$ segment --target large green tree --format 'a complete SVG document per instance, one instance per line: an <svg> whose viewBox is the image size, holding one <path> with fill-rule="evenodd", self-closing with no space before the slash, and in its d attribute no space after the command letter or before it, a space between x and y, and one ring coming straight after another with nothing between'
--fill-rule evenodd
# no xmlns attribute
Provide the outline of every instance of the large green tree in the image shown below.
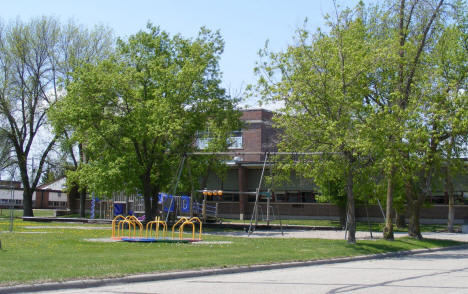
<svg viewBox="0 0 468 294"><path fill-rule="evenodd" d="M450 131L445 127L459 129L460 125L456 126L451 123L451 116L444 114L460 108L461 104L450 109L454 104L440 102L450 101L451 91L434 90L448 87L444 82L433 74L439 72L440 66L436 64L435 59L440 50L437 45L441 39L448 23L458 23L457 11L466 11L466 6L460 1L447 1L441 0L413 1L402 0L398 1L389 1L379 10L374 29L381 34L376 34L375 49L385 53L385 62L383 67L374 72L373 94L369 97L375 107L375 125L379 125L379 121L383 122L382 128L375 128L382 134L374 146L383 150L381 160L386 169L387 187L387 221L384 233L384 238L393 239L392 207L396 175L403 180L409 215L409 236L421 238L419 223L419 212L427 196L431 194L432 179L436 168L440 161L440 143L450 137ZM464 70L458 66L453 69L460 74Z"/></svg>
<svg viewBox="0 0 468 294"><path fill-rule="evenodd" d="M349 212L353 202L353 193L386 190L386 223L384 234L385 239L393 239L394 197L399 197L398 212L403 213L403 202L409 213L409 235L420 239L419 214L426 197L430 196L435 171L440 168L443 159L451 156L453 150L466 150L465 140L467 127L466 86L466 15L467 7L463 1L437 0L396 0L365 7L362 2L354 9L337 13L326 32L320 31L311 36L306 30L299 30L297 43L281 53L261 52L266 60L258 66L259 79L257 90L266 100L284 103L276 125L284 130L280 147L287 151L315 151L329 154L296 165L298 170L303 166L319 185L331 181L346 187ZM356 177L368 174L368 179Z"/></svg>
<svg viewBox="0 0 468 294"><path fill-rule="evenodd" d="M277 127L283 130L279 147L284 152L311 151L323 154L292 163L306 177L314 176L318 184L330 182L343 183L346 200L347 223L349 231L348 242L355 243L355 188L360 168L370 162L366 120L371 109L362 103L369 90L369 81L366 73L375 61L371 51L372 45L367 37L367 17L361 3L355 10L337 11L335 19L329 18L329 32L319 31L312 35L305 28L298 31L296 43L283 52L275 53L264 51L263 56L267 60L256 69L259 76L257 90L264 99L284 105L275 121Z"/></svg>
<svg viewBox="0 0 468 294"><path fill-rule="evenodd" d="M161 189L167 189L171 184L175 170L183 154L194 149L196 132L205 130L208 122L224 122L227 116L235 118L232 100L226 95L225 90L220 87L221 79L218 62L223 49L223 41L219 33L201 29L197 39L186 39L179 35L171 36L157 27L148 24L147 31L141 31L125 40L119 40L115 55L96 64L84 64L72 75L72 81L67 88L67 95L50 114L57 123L69 126L73 131L72 138L85 146L87 162L68 175L75 181L99 195L108 195L116 191L142 192L144 198L146 219L152 219L157 213L157 196Z"/></svg>
<svg viewBox="0 0 468 294"><path fill-rule="evenodd" d="M432 137L436 137L435 149L430 151L436 153L441 163L434 167L435 171L442 171L449 200L448 219L448 230L452 232L454 228L455 213L454 204L454 196L452 178L454 174L463 172L463 161L459 159L466 149L468 136L468 98L466 90L468 86L468 11L458 17L463 21L446 26L442 30L435 46L430 61L432 69L429 74L430 81L426 97L425 117L429 124Z"/></svg>

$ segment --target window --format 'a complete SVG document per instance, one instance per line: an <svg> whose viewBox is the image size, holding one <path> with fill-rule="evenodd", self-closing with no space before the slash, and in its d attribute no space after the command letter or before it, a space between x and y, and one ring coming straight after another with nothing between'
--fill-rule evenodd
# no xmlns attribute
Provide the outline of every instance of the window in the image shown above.
<svg viewBox="0 0 468 294"><path fill-rule="evenodd" d="M240 131L234 131L231 135L227 140L228 145L228 149L242 149L243 140L242 137L242 132ZM203 150L207 148L209 144L212 139L211 134L208 132L198 132L195 144L198 149Z"/></svg>
<svg viewBox="0 0 468 294"><path fill-rule="evenodd" d="M197 148L201 150L203 150L207 148L209 143L211 139L212 138L197 138L195 143Z"/></svg>
<svg viewBox="0 0 468 294"><path fill-rule="evenodd" d="M229 149L241 149L243 148L242 144L243 144L242 132L240 131L235 131L229 139L228 138Z"/></svg>

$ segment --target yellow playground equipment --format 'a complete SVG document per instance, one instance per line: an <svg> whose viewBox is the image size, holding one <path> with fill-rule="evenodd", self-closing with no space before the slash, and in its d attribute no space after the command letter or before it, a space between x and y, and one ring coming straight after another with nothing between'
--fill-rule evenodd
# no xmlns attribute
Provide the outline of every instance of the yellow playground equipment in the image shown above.
<svg viewBox="0 0 468 294"><path fill-rule="evenodd" d="M172 227L172 234L171 236L173 240L174 238L174 233L176 226L180 224L180 225L185 222L189 220L185 217L183 217L179 219Z"/></svg>
<svg viewBox="0 0 468 294"><path fill-rule="evenodd" d="M143 224L134 216L129 216L125 217L121 215L117 215L112 222L112 238L114 239L137 242L192 242L202 240L202 221L197 217L193 217L189 219L185 217L180 218L172 227L172 240L166 238L168 227L166 222L160 220L160 217L156 217L154 221L151 221L146 224L145 238L142 237L143 233ZM183 240L184 226L191 226L192 230L192 240ZM179 237L177 241L174 240L175 229L178 225ZM199 225L199 232L198 239L195 239L196 227L197 222ZM125 234L125 224L128 224L128 234ZM159 238L159 231L162 226L162 238ZM139 239L136 235L137 225L139 230ZM153 224L154 226L154 237L152 237L153 233Z"/></svg>
<svg viewBox="0 0 468 294"><path fill-rule="evenodd" d="M133 237L136 237L136 227L138 224L139 230L139 237L142 237L143 226L141 222L134 216L129 216L125 217L121 215L117 215L112 222L112 238L115 239L120 239L125 236L124 235L124 228L125 224L128 224L128 237L132 237L132 230L133 232Z"/></svg>
<svg viewBox="0 0 468 294"><path fill-rule="evenodd" d="M146 224L146 235L145 233L146 238L151 237L153 228L153 225L155 225L155 238L158 238L159 236L159 228L160 224L161 224L163 228L162 237L165 238L166 236L167 228L167 224L165 221L161 221L159 216L155 218L155 221L151 221Z"/></svg>
<svg viewBox="0 0 468 294"><path fill-rule="evenodd" d="M121 238L123 234L123 231L121 234L120 229L120 225L119 223L124 220L125 220L125 217L121 215L119 215L115 217L112 222L112 238L114 239ZM117 223L117 227L116 225Z"/></svg>
<svg viewBox="0 0 468 294"><path fill-rule="evenodd" d="M174 239L174 235L176 226L180 224L179 229L179 240L183 240L183 236L184 228L186 225L190 225L192 228L192 240L195 240L195 230L196 232L195 223L198 222L199 224L199 235L198 240L202 240L202 224L201 220L197 217L193 217L189 219L185 218L187 217L182 217L173 225L172 230L172 239Z"/></svg>

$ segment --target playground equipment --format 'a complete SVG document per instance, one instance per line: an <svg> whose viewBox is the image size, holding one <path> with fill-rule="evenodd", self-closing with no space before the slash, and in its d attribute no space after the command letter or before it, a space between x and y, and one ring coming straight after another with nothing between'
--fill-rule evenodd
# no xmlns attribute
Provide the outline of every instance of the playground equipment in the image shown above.
<svg viewBox="0 0 468 294"><path fill-rule="evenodd" d="M202 240L202 221L197 217L193 217L188 221L191 222L195 227L195 222L198 222L199 224L199 235L198 240ZM192 238L194 241L195 237L195 230L193 230ZM180 237L182 233L183 232L183 228L181 228Z"/></svg>
<svg viewBox="0 0 468 294"><path fill-rule="evenodd" d="M172 231L171 238L174 239L174 234L176 226L180 224L181 225L185 222L189 220L185 217L183 217L179 219L172 227ZM179 229L180 231L180 228Z"/></svg>
<svg viewBox="0 0 468 294"><path fill-rule="evenodd" d="M174 240L175 230L178 224L179 226L179 240L183 240L183 236L184 228L186 225L190 225L192 228L192 241L195 241L195 230L196 232L195 223L198 222L199 224L199 232L198 241L202 240L202 221L197 217L193 217L189 219L183 217L177 221L172 227L172 240Z"/></svg>
<svg viewBox="0 0 468 294"><path fill-rule="evenodd" d="M112 239L130 242L185 242L183 243L201 241L202 239L202 221L197 217L189 218L183 217L176 222L172 227L172 238L170 239L166 237L167 229L168 227L166 222L161 220L160 217L156 217L154 221L151 221L146 224L145 237L143 239L143 224L134 216L129 216L125 217L121 215L117 215L112 222ZM192 239L183 239L184 226L192 226ZM174 239L175 228L179 225L179 239ZM199 234L198 239L195 239L196 227L196 223L199 223ZM128 225L128 234L125 234L125 225ZM137 225L139 229L138 238L136 235ZM159 232L162 226L162 237L160 237ZM155 232L153 237L153 224Z"/></svg>
<svg viewBox="0 0 468 294"><path fill-rule="evenodd" d="M123 233L123 230L121 234L120 229L120 222L125 220L127 218L123 217L125 216L119 215L115 217L112 222L112 238L115 239L119 239L122 237ZM117 223L117 228L116 226Z"/></svg>
<svg viewBox="0 0 468 294"><path fill-rule="evenodd" d="M158 238L159 236L159 227L160 223L163 227L163 231L162 236L164 239L166 236L167 228L167 224L165 221L161 221L159 216L155 218L155 221L151 221L147 223L146 228L146 235L145 233L146 238L151 237L153 229L152 228L154 224L155 226L155 238Z"/></svg>
<svg viewBox="0 0 468 294"><path fill-rule="evenodd" d="M135 237L136 233L136 225L138 225L139 229L139 237L142 237L143 227L142 223L134 216L132 215L128 216L127 215L126 221L120 224L122 224L122 227L124 223L128 223L129 225L129 237L131 236L131 232L132 232L131 228L133 227L133 237Z"/></svg>
<svg viewBox="0 0 468 294"><path fill-rule="evenodd" d="M129 225L128 226L128 238L132 237L132 231L133 233L133 238L137 237L136 236L136 227L138 224L139 230L139 237L142 237L143 227L142 223L134 216L131 215L126 217L119 215L113 219L112 224L112 238L115 239L120 239L125 236L124 235L125 224Z"/></svg>

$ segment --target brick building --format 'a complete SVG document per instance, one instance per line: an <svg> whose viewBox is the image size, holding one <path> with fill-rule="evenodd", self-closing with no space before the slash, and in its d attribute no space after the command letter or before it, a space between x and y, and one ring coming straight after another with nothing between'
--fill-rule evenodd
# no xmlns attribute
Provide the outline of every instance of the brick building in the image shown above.
<svg viewBox="0 0 468 294"><path fill-rule="evenodd" d="M219 176L214 173L210 174L205 189L222 189L224 193L223 197L211 200L218 202L221 211L225 216L243 219L251 214L251 207L255 199L255 192L259 185L266 152L277 152L278 130L273 127L273 112L263 109L250 109L242 111L241 121L245 124L241 131L235 132L231 138L232 144L229 150L234 153L232 160L227 161L228 170L223 176ZM311 181L293 175L288 183L274 184L263 182L259 191L273 190L271 199L276 203L293 204L299 207L303 203L315 203L316 188ZM270 163L267 159L265 175L270 177L271 168ZM260 202L266 202L265 197L261 197Z"/></svg>
<svg viewBox="0 0 468 294"><path fill-rule="evenodd" d="M273 112L263 109L251 109L242 111L241 119L244 123L244 128L240 131L234 133L229 151L240 153L234 155L231 161L227 161L228 169L224 176L219 176L214 173L209 174L206 189L220 189L224 191L223 197L213 197L209 199L212 204L217 203L219 208L219 215L224 217L245 219L250 217L252 213L255 199L254 193L258 186L264 161L265 152L277 152L277 143L279 139L279 131L273 127ZM264 182L260 190L265 191L272 188L272 203L273 209L276 213L288 218L316 218L337 219L340 213L338 207L332 204L324 203L317 203L316 198L318 190L311 180L292 175L290 180L286 183L279 183L269 184ZM443 185L439 184L434 190L433 197L427 201L433 203L431 207L425 207L421 212L422 222L445 221L447 214L447 198L443 191ZM467 201L468 191L468 181L467 174L460 174L455 180L455 192L457 196L456 217L459 221L468 217L468 206L462 204ZM357 206L355 216L364 218L368 216L375 220L383 220L380 207L371 205L366 208ZM266 201L263 197L260 201L260 208L265 214L266 208ZM267 163L266 175L270 175L271 168ZM243 154L249 152L257 152L257 154Z"/></svg>
<svg viewBox="0 0 468 294"><path fill-rule="evenodd" d="M68 202L68 196L65 190L65 178L61 178L51 183L45 184L37 187L32 197L32 205L34 209L63 209L67 208ZM23 207L23 189L20 182L16 181L0 181L0 208L9 208L11 207L19 209Z"/></svg>

